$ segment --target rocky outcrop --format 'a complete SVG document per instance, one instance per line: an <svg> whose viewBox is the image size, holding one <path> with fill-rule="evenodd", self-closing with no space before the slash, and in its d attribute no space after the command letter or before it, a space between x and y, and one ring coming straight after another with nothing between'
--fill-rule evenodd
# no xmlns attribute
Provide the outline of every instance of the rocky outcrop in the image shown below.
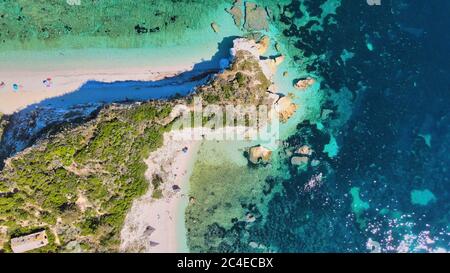
<svg viewBox="0 0 450 273"><path fill-rule="evenodd" d="M298 80L297 82L294 86L295 88L300 90L304 90L308 88L314 84L315 82L315 80L313 78L309 77Z"/></svg>
<svg viewBox="0 0 450 273"><path fill-rule="evenodd" d="M267 36L263 36L260 40L258 44L258 50L260 55L264 55L267 51L269 49L270 43L270 38Z"/></svg>
<svg viewBox="0 0 450 273"><path fill-rule="evenodd" d="M296 104L292 102L291 98L289 96L285 96L285 97L280 98L276 104L275 103L275 108L279 115L279 117L282 122L286 122L296 111L297 110L297 106Z"/></svg>
<svg viewBox="0 0 450 273"><path fill-rule="evenodd" d="M258 43L253 40L249 40L240 38L233 41L233 47L230 52L233 59L230 68L216 76L212 84L199 87L196 91L207 103L218 104L222 102L239 104L244 105L254 105L269 104L267 91L271 84L269 79L272 75L263 65L259 57Z"/></svg>
<svg viewBox="0 0 450 273"><path fill-rule="evenodd" d="M308 145L305 145L301 146L301 147L297 149L296 153L302 155L311 156L313 152L313 150Z"/></svg>
<svg viewBox="0 0 450 273"><path fill-rule="evenodd" d="M165 144L163 134L170 128L170 124L184 111L188 111L195 98L201 97L203 101L226 105L235 103L240 105L247 104L255 105L268 104L268 89L271 83L262 70L257 43L238 38L240 47L234 49L234 57L231 67L222 71L187 97L164 100L157 100L141 103L123 103L103 106L97 111L95 104L83 110L90 112L95 110L95 114L87 121L69 127L39 141L34 145L8 159L4 169L0 173L0 186L6 186L0 192L27 191L28 196L26 201L20 198L9 198L7 206L18 208L8 214L0 213L0 218L5 219L5 223L25 228L43 225L55 230L56 238L62 238L60 245L51 241L47 247L56 252L82 243L88 251L99 252L118 251L119 232L123 225L124 217L129 210L135 198L144 194L150 181L146 180L146 166L144 160L150 152L155 151ZM249 160L256 164L269 162L273 152L261 146L250 148ZM39 121L32 129L41 129ZM176 187L170 187L172 193L180 189ZM50 112L49 118L60 117ZM176 107L177 104L185 104L185 107ZM190 204L196 201L191 197ZM75 210L76 204L81 208ZM80 191L84 195L80 199ZM46 183L41 183L44 177ZM182 150L184 143L178 150ZM41 121L37 118L32 120Z"/></svg>
<svg viewBox="0 0 450 273"><path fill-rule="evenodd" d="M254 146L249 149L248 156L249 161L254 164L264 163L268 163L270 160L272 155L272 151L262 146Z"/></svg>
<svg viewBox="0 0 450 273"><path fill-rule="evenodd" d="M264 36L257 42L252 39L239 38L234 40L234 44L231 50L231 55L236 57L236 53L240 51L246 51L252 54L253 58L257 60L262 71L267 79L272 79L277 70L279 65L285 60L285 55L279 55L275 57L271 57L269 58L262 56L265 52L266 53L270 45L270 37Z"/></svg>
<svg viewBox="0 0 450 273"><path fill-rule="evenodd" d="M310 160L310 158L313 153L313 151L311 147L305 144L306 145L303 145L294 151L294 155L291 159L291 165L300 167L301 168L305 168L307 167Z"/></svg>

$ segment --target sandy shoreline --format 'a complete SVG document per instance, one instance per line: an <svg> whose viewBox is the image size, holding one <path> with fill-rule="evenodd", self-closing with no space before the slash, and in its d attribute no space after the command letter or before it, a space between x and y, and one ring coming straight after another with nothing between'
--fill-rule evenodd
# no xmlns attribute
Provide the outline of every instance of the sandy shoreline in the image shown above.
<svg viewBox="0 0 450 273"><path fill-rule="evenodd" d="M148 166L146 177L150 183L154 174L158 174L164 180L163 189L163 197L159 199L152 198L153 189L151 187L145 195L134 201L131 209L127 215L124 225L121 232L121 245L120 250L126 252L170 253L181 252L188 252L185 233L184 211L189 202L188 191L189 178L191 174L197 153L200 146L200 141L177 141L173 139L174 132L164 134L164 145L159 149L153 152L145 162Z"/></svg>
<svg viewBox="0 0 450 273"><path fill-rule="evenodd" d="M195 65L208 60L217 52L217 43L211 42L194 46L189 44L160 48L121 49L97 49L93 48L40 51L22 51L0 52L0 59L2 64L0 68L0 113L11 114L31 104L39 102L47 98L57 97L76 90L88 81L95 81L108 83L122 81L152 81L174 76L186 71L192 70ZM203 69L217 67L216 63L209 63L202 66ZM50 78L50 84L43 83Z"/></svg>
<svg viewBox="0 0 450 273"><path fill-rule="evenodd" d="M102 67L92 68L88 70L74 67L71 65L53 72L46 69L42 70L38 68L32 71L22 71L19 73L16 71L0 71L0 81L3 81L5 85L0 89L0 112L6 114L11 114L31 104L39 102L47 98L57 97L67 93L75 91L88 81L93 80L101 82L132 81L152 81L159 80L177 75L192 68L192 64L179 64L163 68L154 68L150 66L137 66L125 63L119 66L113 67L106 65ZM43 82L46 78L51 78L51 83L50 87L45 86ZM12 86L16 82L19 90L15 91ZM158 69L158 72L154 72L154 69Z"/></svg>

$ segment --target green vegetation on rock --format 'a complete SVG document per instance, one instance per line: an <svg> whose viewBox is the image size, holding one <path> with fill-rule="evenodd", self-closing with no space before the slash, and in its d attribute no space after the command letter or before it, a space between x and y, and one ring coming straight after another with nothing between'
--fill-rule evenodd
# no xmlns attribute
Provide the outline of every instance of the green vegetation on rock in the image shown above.
<svg viewBox="0 0 450 273"><path fill-rule="evenodd" d="M150 102L142 105L108 107L102 110L96 119L70 131L61 133L39 144L8 160L0 177L0 191L4 195L0 200L0 226L8 227L8 235L22 234L26 229L49 228L58 239L38 251L64 251L63 246L72 241L82 243L92 251L112 251L117 250L120 229L132 200L146 191L148 184L144 175L146 166L143 160L152 151L162 145L162 135L166 128L155 122L168 116L167 106Z"/></svg>
<svg viewBox="0 0 450 273"><path fill-rule="evenodd" d="M200 92L202 92L202 98L208 103L231 102L235 104L247 104L256 105L267 104L267 98L266 93L271 83L266 77L262 71L257 60L251 57L250 53L243 51L238 51L236 54L236 59L233 63L230 69L218 75L214 82L210 85L200 88Z"/></svg>

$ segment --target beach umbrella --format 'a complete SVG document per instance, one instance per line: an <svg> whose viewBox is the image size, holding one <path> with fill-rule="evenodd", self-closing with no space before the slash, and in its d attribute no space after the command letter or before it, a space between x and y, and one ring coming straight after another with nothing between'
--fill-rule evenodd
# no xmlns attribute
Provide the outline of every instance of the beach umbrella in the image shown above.
<svg viewBox="0 0 450 273"><path fill-rule="evenodd" d="M48 79L43 80L43 84L47 87L51 87L52 83L51 78L46 78Z"/></svg>

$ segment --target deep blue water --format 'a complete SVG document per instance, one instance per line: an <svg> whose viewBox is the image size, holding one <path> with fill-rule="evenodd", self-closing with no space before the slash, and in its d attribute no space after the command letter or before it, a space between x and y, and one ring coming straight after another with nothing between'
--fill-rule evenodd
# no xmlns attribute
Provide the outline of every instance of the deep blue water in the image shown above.
<svg viewBox="0 0 450 273"><path fill-rule="evenodd" d="M450 250L450 187L449 176L450 156L450 37L450 1L382 1L381 6L368 6L365 1L344 1L336 14L330 16L324 21L331 22L332 16L337 24L324 24L324 30L310 32L294 24L293 16L304 16L298 10L299 1L294 1L283 9L290 10L291 17L281 16L286 26L285 36L297 38L296 46L308 56L326 54L326 59L317 59L307 69L324 77L322 88L338 93L344 86L353 93L351 118L343 125L336 126L331 121L325 124L326 130L335 132L339 146L339 154L334 159L321 152L329 139L328 134L317 130L315 125L307 123L299 125L297 134L289 139L288 144L309 143L317 152L314 156L322 162L317 168L309 167L306 173L291 169L292 179L284 180L275 176L268 183L283 183L283 191L270 202L268 221L264 226L252 228L251 236L278 251L287 252L347 252L379 250L386 252L412 251L417 252ZM309 193L302 190L310 177L318 173L323 173L325 177L323 184ZM321 1L304 1L314 13L320 12ZM356 54L343 64L341 57L344 48ZM359 189L359 197L364 204L353 205L352 191ZM423 194L422 205L416 198L418 192Z"/></svg>

